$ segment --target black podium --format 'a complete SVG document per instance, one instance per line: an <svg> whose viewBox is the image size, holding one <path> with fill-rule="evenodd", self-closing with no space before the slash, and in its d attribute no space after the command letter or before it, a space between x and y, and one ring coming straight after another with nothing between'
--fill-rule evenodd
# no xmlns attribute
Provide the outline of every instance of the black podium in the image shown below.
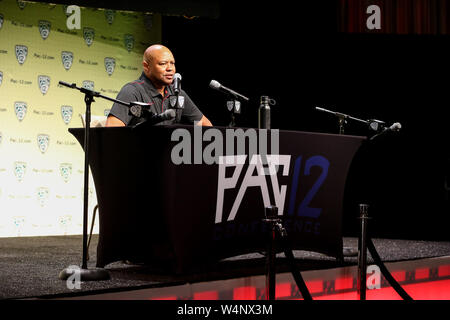
<svg viewBox="0 0 450 320"><path fill-rule="evenodd" d="M342 258L342 214L345 182L352 159L365 137L278 130L278 161L275 167L271 144L272 130L216 127L210 128L197 128L193 126L174 125L145 127L136 130L129 127L105 128L92 128L90 136L90 165L96 189L99 208L99 241L97 249L97 267L103 267L118 260L126 260L171 266L176 273L183 273L227 257L266 250L268 227L263 221L266 205L275 205L286 229L293 249L314 251ZM236 137L234 152L238 157L228 155L224 147L236 129L241 134L256 134L257 138L268 142L268 149L251 153L248 141L244 152L238 153L238 142ZM213 140L210 136L223 136L223 155L231 156L219 162L208 164L201 158L202 153L211 154ZM69 130L83 146L84 133L83 128L73 128ZM190 154L185 147L180 154L181 143L188 145L180 136L190 135ZM192 162L175 164L173 159L174 154Z"/></svg>

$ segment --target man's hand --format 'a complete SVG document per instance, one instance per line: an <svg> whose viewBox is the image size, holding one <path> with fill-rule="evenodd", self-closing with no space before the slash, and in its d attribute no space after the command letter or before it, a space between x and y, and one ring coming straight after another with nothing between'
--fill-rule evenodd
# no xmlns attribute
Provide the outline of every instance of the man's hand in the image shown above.
<svg viewBox="0 0 450 320"><path fill-rule="evenodd" d="M212 124L203 114L203 117L199 120L201 121L196 122L196 125L203 126L212 126Z"/></svg>
<svg viewBox="0 0 450 320"><path fill-rule="evenodd" d="M107 118L106 125L104 126L109 127L120 127L125 126L125 122L124 124L121 120L114 116L110 115Z"/></svg>

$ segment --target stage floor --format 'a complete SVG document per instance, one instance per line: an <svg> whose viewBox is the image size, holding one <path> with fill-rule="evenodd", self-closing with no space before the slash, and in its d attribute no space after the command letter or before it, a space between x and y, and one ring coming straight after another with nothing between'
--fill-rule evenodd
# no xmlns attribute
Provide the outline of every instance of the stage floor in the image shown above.
<svg viewBox="0 0 450 320"><path fill-rule="evenodd" d="M131 299L135 300L160 299L193 300L197 299L212 300L237 300L241 299L258 300L265 300L265 257L260 253L249 254L222 260L209 270L182 276L171 274L166 271L148 266L129 265L121 262L116 262L105 266L111 276L110 280L81 282L77 287L57 278L61 270L73 265L81 265L82 236L0 238L0 299ZM450 299L450 242L427 241L392 239L373 239L378 253L394 277L414 299ZM316 253L304 251L294 251L297 266L306 282L313 299L356 299L357 257L345 257L344 261ZM302 297L289 270L287 261L282 253L277 255L277 299L301 299ZM392 300L400 298L375 266L370 269L368 284L373 288L367 294L368 299ZM90 258L89 267L95 267L95 255L98 236L94 235L89 250ZM344 247L357 250L357 238L344 238ZM368 253L368 265L374 262Z"/></svg>

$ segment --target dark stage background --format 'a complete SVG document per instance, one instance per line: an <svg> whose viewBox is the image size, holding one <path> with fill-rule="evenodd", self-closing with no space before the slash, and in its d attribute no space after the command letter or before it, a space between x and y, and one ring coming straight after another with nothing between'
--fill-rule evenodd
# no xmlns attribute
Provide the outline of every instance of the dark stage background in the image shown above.
<svg viewBox="0 0 450 320"><path fill-rule="evenodd" d="M256 127L259 96L267 95L276 100L277 105L272 108L272 128L333 133L338 133L337 119L331 114L316 111L314 107L319 106L363 119L379 119L389 123L400 122L403 128L399 133L384 136L356 156L347 184L344 218L344 233L351 236L358 233L357 204L363 201L370 203L370 226L373 236L398 238L450 240L450 212L448 184L450 173L449 130L447 111L450 100L450 92L447 88L450 69L449 62L450 20L444 9L450 7L447 0L421 1L406 0L390 1L379 0L369 1L347 0L323 1L255 1L157 0L150 2L133 1L109 3L100 0L89 2L89 6L134 10L154 11L172 14L163 16L162 35L163 43L173 51L176 59L177 71L183 75L182 86L214 125L226 126L231 120L225 105L226 99L221 93L208 88L212 78L252 99L242 106L242 114L237 117L237 126ZM363 26L367 15L363 9L372 3L382 8L383 20L381 31L368 32ZM345 134L364 135L369 133L366 127L350 121L345 128ZM85 1L69 1L81 5L86 5Z"/></svg>
<svg viewBox="0 0 450 320"><path fill-rule="evenodd" d="M183 87L215 125L228 125L229 119L224 96L208 87L210 80L214 79L252 99L242 107L243 113L236 119L239 126L256 127L260 95L268 95L278 102L272 109L272 128L321 132L338 133L337 119L333 115L316 111L314 107L319 106L364 119L379 119L391 124L398 121L404 126L398 134L386 136L358 155L348 182L344 219L344 232L350 236L358 233L358 203L362 201L371 203L370 215L374 218L370 221L372 236L420 239L450 239L448 192L444 187L449 168L449 127L446 115L450 97L448 87L450 35L381 34L338 32L338 2L327 1L262 3L244 4L234 1L220 2L220 15L219 19L199 18L190 20L182 17L163 17L163 41L175 54L177 69L183 76ZM366 127L356 122L348 122L345 134L365 135L369 133Z"/></svg>

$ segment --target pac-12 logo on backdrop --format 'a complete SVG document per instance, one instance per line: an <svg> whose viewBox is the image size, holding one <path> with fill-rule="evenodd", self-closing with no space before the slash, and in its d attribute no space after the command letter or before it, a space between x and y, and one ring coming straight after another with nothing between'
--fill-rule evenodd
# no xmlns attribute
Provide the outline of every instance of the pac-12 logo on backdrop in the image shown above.
<svg viewBox="0 0 450 320"><path fill-rule="evenodd" d="M124 43L125 47L129 53L134 47L134 39L133 35L129 34L125 34L124 37Z"/></svg>
<svg viewBox="0 0 450 320"><path fill-rule="evenodd" d="M43 40L46 40L48 37L50 33L51 27L51 22L44 20L39 20L38 24L39 30L39 32Z"/></svg>
<svg viewBox="0 0 450 320"><path fill-rule="evenodd" d="M72 215L66 214L67 215L62 215L58 217L59 227L67 231L66 229L67 229L71 226L72 222Z"/></svg>
<svg viewBox="0 0 450 320"><path fill-rule="evenodd" d="M49 197L49 189L46 187L40 187L36 189L37 200L38 202L41 207L44 207Z"/></svg>
<svg viewBox="0 0 450 320"><path fill-rule="evenodd" d="M110 57L105 57L104 62L106 71L109 76L111 76L113 73L115 69L115 59Z"/></svg>
<svg viewBox="0 0 450 320"><path fill-rule="evenodd" d="M44 153L47 151L49 144L49 139L50 141L49 135L45 134L38 134L37 137L37 141L39 149L42 152L40 153Z"/></svg>
<svg viewBox="0 0 450 320"><path fill-rule="evenodd" d="M67 51L63 51L61 52L61 56L63 67L67 70L69 70L71 67L73 62L74 56L72 52Z"/></svg>
<svg viewBox="0 0 450 320"><path fill-rule="evenodd" d="M149 31L152 29L153 25L153 14L144 14L144 25L146 30Z"/></svg>
<svg viewBox="0 0 450 320"><path fill-rule="evenodd" d="M70 163L61 163L60 166L60 174L63 180L63 181L67 183L70 179L72 172L72 164Z"/></svg>
<svg viewBox="0 0 450 320"><path fill-rule="evenodd" d="M38 78L38 82L39 88L42 94L45 95L48 91L50 84L50 77L45 75L39 75Z"/></svg>
<svg viewBox="0 0 450 320"><path fill-rule="evenodd" d="M21 10L25 8L26 4L26 2L22 0L17 0L17 4L18 6Z"/></svg>
<svg viewBox="0 0 450 320"><path fill-rule="evenodd" d="M105 17L108 23L109 24L111 25L114 21L115 16L116 12L115 10L107 9L105 11Z"/></svg>
<svg viewBox="0 0 450 320"><path fill-rule="evenodd" d="M95 30L92 28L86 27L84 28L83 29L83 37L85 41L85 43L89 46L91 46L94 40L95 34Z"/></svg>
<svg viewBox="0 0 450 320"><path fill-rule="evenodd" d="M14 162L14 174L16 177L16 179L20 182L23 180L26 172L27 164L26 162L25 162L18 161Z"/></svg>
<svg viewBox="0 0 450 320"><path fill-rule="evenodd" d="M16 116L19 121L22 121L25 117L27 110L27 103L25 102L15 102L14 105L14 109Z"/></svg>
<svg viewBox="0 0 450 320"><path fill-rule="evenodd" d="M61 106L61 112L62 118L65 124L67 125L71 121L73 114L73 107L68 105L65 105Z"/></svg>
<svg viewBox="0 0 450 320"><path fill-rule="evenodd" d="M82 83L82 87L86 89L93 90L94 90L94 82L90 80L84 80Z"/></svg>
<svg viewBox="0 0 450 320"><path fill-rule="evenodd" d="M23 65L27 57L28 53L28 47L24 45L16 45L15 48L16 59L20 65Z"/></svg>

